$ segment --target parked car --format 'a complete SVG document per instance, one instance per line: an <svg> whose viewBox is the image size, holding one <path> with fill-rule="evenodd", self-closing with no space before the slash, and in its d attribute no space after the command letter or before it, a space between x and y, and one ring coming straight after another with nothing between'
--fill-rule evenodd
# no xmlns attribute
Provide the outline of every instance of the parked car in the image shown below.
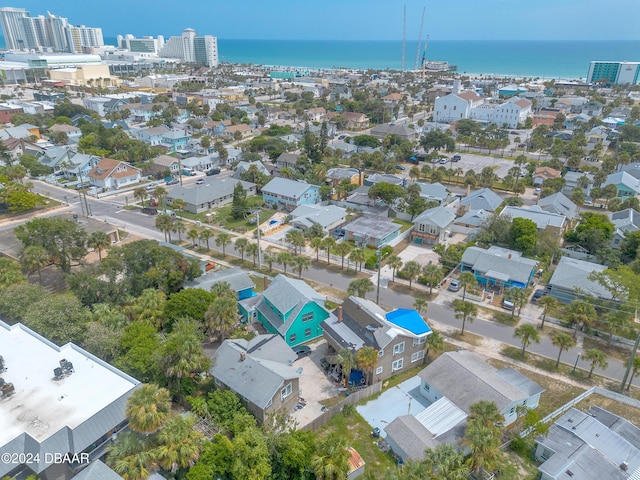
<svg viewBox="0 0 640 480"><path fill-rule="evenodd" d="M432 164L436 164L439 163L440 159L436 157L432 159L431 162Z"/></svg>
<svg viewBox="0 0 640 480"><path fill-rule="evenodd" d="M448 290L454 292L455 292L459 291L460 287L460 284L458 279L452 279L448 287Z"/></svg>
<svg viewBox="0 0 640 480"><path fill-rule="evenodd" d="M536 187L534 191L535 195L540 195L541 191L541 188L540 187Z"/></svg>
<svg viewBox="0 0 640 480"><path fill-rule="evenodd" d="M298 359L311 355L311 348L307 346L303 345L300 345L292 347L292 349L296 355L297 355Z"/></svg>
<svg viewBox="0 0 640 480"><path fill-rule="evenodd" d="M200 185L204 184L204 179L201 179L201 178L195 181L196 185Z"/></svg>
<svg viewBox="0 0 640 480"><path fill-rule="evenodd" d="M548 294L549 293L545 290L543 289L539 289L534 292L534 293L531 300L532 303L537 303L538 300L544 296Z"/></svg>
<svg viewBox="0 0 640 480"><path fill-rule="evenodd" d="M157 215L158 213L158 211L156 207L148 206L144 207L143 207L141 211L143 214L152 215Z"/></svg>
<svg viewBox="0 0 640 480"><path fill-rule="evenodd" d="M402 170L403 171L407 169L403 166L401 165L397 165L394 167L398 170Z"/></svg>
<svg viewBox="0 0 640 480"><path fill-rule="evenodd" d="M457 154L452 157L452 162L457 162L461 160L461 155Z"/></svg>
<svg viewBox="0 0 640 480"><path fill-rule="evenodd" d="M179 180L176 178L175 178L171 180L166 182L166 185L174 185L179 183Z"/></svg>
<svg viewBox="0 0 640 480"><path fill-rule="evenodd" d="M449 162L449 160L445 157L443 157L439 159L439 163L441 164L445 164Z"/></svg>
<svg viewBox="0 0 640 480"><path fill-rule="evenodd" d="M209 169L206 173L207 176L211 176L220 174L221 171L220 168L215 168Z"/></svg>
<svg viewBox="0 0 640 480"><path fill-rule="evenodd" d="M513 302L506 299L504 299L502 303L502 308L503 308L510 311L514 310L515 306L515 305Z"/></svg>
<svg viewBox="0 0 640 480"><path fill-rule="evenodd" d="M92 187L90 186L92 185L88 182L82 182L75 185L76 190L80 190L88 188Z"/></svg>

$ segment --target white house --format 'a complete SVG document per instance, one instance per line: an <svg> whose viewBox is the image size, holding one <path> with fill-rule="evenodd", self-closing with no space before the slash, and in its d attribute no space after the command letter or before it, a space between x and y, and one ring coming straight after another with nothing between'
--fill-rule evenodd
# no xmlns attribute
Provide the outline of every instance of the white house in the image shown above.
<svg viewBox="0 0 640 480"><path fill-rule="evenodd" d="M88 174L91 185L106 190L114 190L125 186L139 183L141 178L141 170L127 163L107 158L103 158L97 164Z"/></svg>

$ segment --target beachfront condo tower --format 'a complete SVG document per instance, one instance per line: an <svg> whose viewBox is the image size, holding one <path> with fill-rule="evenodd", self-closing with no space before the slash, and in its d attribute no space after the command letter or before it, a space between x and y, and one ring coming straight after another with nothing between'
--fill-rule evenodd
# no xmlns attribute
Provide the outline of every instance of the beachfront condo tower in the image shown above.
<svg viewBox="0 0 640 480"><path fill-rule="evenodd" d="M587 78L587 83L599 83L609 85L614 85L630 84L634 85L640 83L640 62L634 62L598 61L591 61Z"/></svg>

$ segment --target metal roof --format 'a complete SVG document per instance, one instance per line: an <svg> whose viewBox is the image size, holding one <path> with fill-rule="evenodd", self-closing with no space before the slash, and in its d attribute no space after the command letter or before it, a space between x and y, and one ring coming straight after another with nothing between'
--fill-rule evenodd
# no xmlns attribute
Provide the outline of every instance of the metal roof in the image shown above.
<svg viewBox="0 0 640 480"><path fill-rule="evenodd" d="M310 205L302 205L293 210L290 215L294 219L289 223L302 222L321 225L321 227L326 228L345 218L347 209L333 205L320 206L322 205L308 204Z"/></svg>
<svg viewBox="0 0 640 480"><path fill-rule="evenodd" d="M467 414L459 408L446 397L441 397L424 410L416 415L416 419L432 433L434 438L436 438L449 431L454 427L467 418Z"/></svg>
<svg viewBox="0 0 640 480"><path fill-rule="evenodd" d="M92 462L84 469L72 478L75 480L122 480L122 477L105 464L100 459Z"/></svg>
<svg viewBox="0 0 640 480"><path fill-rule="evenodd" d="M232 289L237 292L251 288L251 289L255 288L255 284L247 273L239 267L230 268L207 273L186 284L184 288L199 288L209 291L215 283L224 282L229 283Z"/></svg>
<svg viewBox="0 0 640 480"><path fill-rule="evenodd" d="M351 232L361 238L367 237L373 239L383 239L400 229L401 225L395 223L388 218L376 215L364 215L349 223L343 227L346 232Z"/></svg>
<svg viewBox="0 0 640 480"><path fill-rule="evenodd" d="M262 188L262 193L265 194L277 195L297 199L301 198L304 193L313 188L316 189L320 187L305 182L287 179L285 178L278 177L274 178Z"/></svg>
<svg viewBox="0 0 640 480"><path fill-rule="evenodd" d="M568 257L561 257L560 261L557 266L548 284L554 287L574 292L577 289L587 294L607 299L611 298L611 293L598 283L588 278L591 273L605 270L606 266L593 263Z"/></svg>
<svg viewBox="0 0 640 480"><path fill-rule="evenodd" d="M438 206L433 208L426 210L413 220L414 225L422 223L431 224L441 228L445 228L451 224L455 218L455 213L449 208Z"/></svg>

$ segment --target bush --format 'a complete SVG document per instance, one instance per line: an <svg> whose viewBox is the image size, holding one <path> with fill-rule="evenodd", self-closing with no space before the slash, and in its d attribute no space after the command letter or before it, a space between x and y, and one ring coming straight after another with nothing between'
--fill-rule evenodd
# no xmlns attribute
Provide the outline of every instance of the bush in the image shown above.
<svg viewBox="0 0 640 480"><path fill-rule="evenodd" d="M393 247L386 245L381 250L381 256L383 260L393 253Z"/></svg>
<svg viewBox="0 0 640 480"><path fill-rule="evenodd" d="M373 270L377 269L377 258L375 257L369 257L365 262L365 268L369 270Z"/></svg>

